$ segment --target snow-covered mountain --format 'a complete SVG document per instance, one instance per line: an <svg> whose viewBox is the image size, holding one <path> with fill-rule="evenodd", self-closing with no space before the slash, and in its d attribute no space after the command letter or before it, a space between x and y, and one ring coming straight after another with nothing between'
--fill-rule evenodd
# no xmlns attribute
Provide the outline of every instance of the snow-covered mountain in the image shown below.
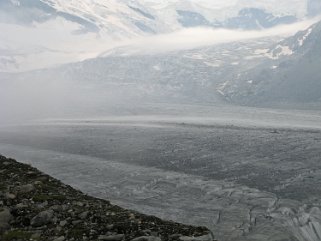
<svg viewBox="0 0 321 241"><path fill-rule="evenodd" d="M79 88L85 87L87 91L96 90L103 91L105 97L115 95L130 99L130 101L140 100L147 101L176 102L193 103L197 102L208 103L221 103L225 101L220 91L219 87L234 73L244 71L257 65L269 57L256 50L268 48L273 43L279 42L280 37L268 37L243 41L230 42L226 44L216 44L211 46L177 51L168 51L157 53L139 52L136 46L129 46L123 47L113 50L101 57L87 60L82 62L64 65L57 68L29 72L18 74L0 74L0 78L5 79L9 82L12 80L23 82L27 80L39 82L72 81Z"/></svg>
<svg viewBox="0 0 321 241"><path fill-rule="evenodd" d="M156 18L150 10L138 3L133 1L117 0L112 0L106 1L100 0L90 1L92 0L74 1L52 0L5 0L0 2L1 22L27 24L41 23L60 18L66 21L75 23L80 26L79 33L91 32L98 33L101 37L119 38L136 36L140 36L146 34L159 32L166 29L165 25Z"/></svg>
<svg viewBox="0 0 321 241"><path fill-rule="evenodd" d="M307 7L308 14L309 16L313 16L320 15L321 13L321 1L319 0L308 0Z"/></svg>
<svg viewBox="0 0 321 241"><path fill-rule="evenodd" d="M256 29L272 27L279 24L284 24L295 21L297 19L301 19L306 16L308 11L307 6L307 0L294 1L290 0L283 1L267 0L256 1L250 0L231 0L227 1L191 0L164 0L160 1L152 0L141 0L141 3L157 11L162 18L166 18L168 22L175 23L179 23L185 27L204 26L231 28Z"/></svg>
<svg viewBox="0 0 321 241"><path fill-rule="evenodd" d="M226 82L222 86L222 94L228 99L238 103L254 105L272 105L276 103L290 104L293 103L310 103L321 102L321 74L320 70L321 64L321 47L320 43L321 37L321 21L306 30L298 33L294 36L282 41L271 48L262 51L269 59L254 68L234 75Z"/></svg>
<svg viewBox="0 0 321 241"><path fill-rule="evenodd" d="M0 72L17 72L50 67L61 64L82 61L89 58L93 58L104 52L117 46L120 41L130 39L159 34L169 33L189 27L200 27L243 29L259 29L272 27L282 24L291 23L307 15L307 1L309 1L310 16L314 14L311 9L315 10L318 5L314 0L287 0L280 2L273 0L263 0L259 1L247 0L221 0L217 1L201 0L94 0L73 1L69 0L1 0L0 5L0 29L7 34L0 35Z"/></svg>
<svg viewBox="0 0 321 241"><path fill-rule="evenodd" d="M0 35L0 71L27 71L32 69L49 67L58 64L81 61L85 59L95 57L100 53L113 46L117 41L173 31L173 27L165 24L162 20L157 17L153 10L140 4L136 1L122 0L85 0L81 1L49 0L2 0L0 3L0 28L2 33L7 33Z"/></svg>
<svg viewBox="0 0 321 241"><path fill-rule="evenodd" d="M285 24L290 24L296 22L298 19L294 16L290 15L282 16L274 16L273 14L269 13L264 10L257 8L245 8L241 10L240 11L236 17L233 17L228 19L222 23L222 27L226 28L237 29L262 29L276 27L274 26Z"/></svg>

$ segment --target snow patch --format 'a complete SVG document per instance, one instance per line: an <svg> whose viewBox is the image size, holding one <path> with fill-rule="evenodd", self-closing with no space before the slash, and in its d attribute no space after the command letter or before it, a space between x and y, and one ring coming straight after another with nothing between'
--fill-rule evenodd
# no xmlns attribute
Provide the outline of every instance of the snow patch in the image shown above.
<svg viewBox="0 0 321 241"><path fill-rule="evenodd" d="M312 28L309 28L304 36L301 37L303 38L298 39L299 45L302 46L303 46L304 43L307 38L312 32Z"/></svg>
<svg viewBox="0 0 321 241"><path fill-rule="evenodd" d="M265 55L271 59L278 59L283 56L290 56L294 53L292 49L288 46L280 45L279 44L276 48L269 53L268 53Z"/></svg>

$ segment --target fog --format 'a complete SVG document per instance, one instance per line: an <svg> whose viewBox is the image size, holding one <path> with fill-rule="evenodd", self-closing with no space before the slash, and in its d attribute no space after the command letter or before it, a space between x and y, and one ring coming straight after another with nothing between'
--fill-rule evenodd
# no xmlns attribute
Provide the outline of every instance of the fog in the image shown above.
<svg viewBox="0 0 321 241"><path fill-rule="evenodd" d="M173 51L185 50L232 42L257 39L277 36L280 37L285 38L295 34L299 31L305 30L310 26L320 20L320 16L316 18L307 20L292 24L279 26L269 29L248 31L240 30L219 29L205 28L188 28L172 33L137 39L129 41L125 41L117 47L127 47L122 55L149 54L160 54ZM106 56L114 51L110 50L100 56Z"/></svg>
<svg viewBox="0 0 321 241"><path fill-rule="evenodd" d="M55 77L57 70L51 71L43 71L18 74L20 75L1 74L0 103L1 123L13 123L46 118L84 117L102 115L135 113L135 108L141 108L145 103L144 99L137 97L137 92L141 87L136 85L132 86L110 85L98 85L88 82L80 82L65 75L63 79ZM314 23L317 19L313 19L290 25L282 26L267 30L255 31L241 31L234 30L198 28L187 29L172 33L117 42L109 42L103 43L92 34L80 35L71 35L66 33L73 29L77 29L77 26L63 24L66 28L57 30L57 22L50 22L38 28L33 28L18 26L12 27L11 25L1 24L1 29L5 29L7 34L1 37L4 42L17 48L32 51L37 47L53 48L57 51L67 52L73 55L77 52L85 51L82 56L93 57L93 53L104 52L103 54L95 54L101 57L107 57L116 50L122 49L122 55L138 55L142 54L155 55L178 51L198 48L239 41L250 40L276 36L281 37L290 36ZM47 58L26 58L27 65L39 68L56 66L59 61L53 61L48 55ZM63 63L76 59L63 58ZM163 101L169 104L170 100L164 99Z"/></svg>
<svg viewBox="0 0 321 241"><path fill-rule="evenodd" d="M49 118L70 118L75 117L82 118L90 116L95 116L99 114L117 113L121 111L121 107L125 107L129 108L129 103L130 94L128 90L116 89L102 89L94 84L82 83L75 80L71 80L65 79L61 80L57 80L43 76L41 80L30 79L1 81L0 96L0 109L1 115L0 124L20 124L31 121Z"/></svg>

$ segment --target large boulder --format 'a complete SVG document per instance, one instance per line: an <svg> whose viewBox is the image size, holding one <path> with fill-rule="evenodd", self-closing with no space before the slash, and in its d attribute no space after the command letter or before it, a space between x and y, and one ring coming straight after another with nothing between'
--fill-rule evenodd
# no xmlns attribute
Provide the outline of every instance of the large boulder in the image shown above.
<svg viewBox="0 0 321 241"><path fill-rule="evenodd" d="M3 209L5 210L0 211L0 233L1 233L9 229L10 227L10 222L14 219L9 210L7 209Z"/></svg>
<svg viewBox="0 0 321 241"><path fill-rule="evenodd" d="M40 227L48 224L52 222L53 217L53 213L55 213L51 210L47 210L47 211L40 212L40 213L33 218L32 217L31 224L34 227Z"/></svg>

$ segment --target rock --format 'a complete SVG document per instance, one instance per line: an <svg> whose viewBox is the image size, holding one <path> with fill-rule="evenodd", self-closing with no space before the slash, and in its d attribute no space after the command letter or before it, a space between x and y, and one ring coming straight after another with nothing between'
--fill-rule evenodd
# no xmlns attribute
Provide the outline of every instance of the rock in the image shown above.
<svg viewBox="0 0 321 241"><path fill-rule="evenodd" d="M65 227L63 226L67 225L68 222L65 220L63 221L62 221L58 224L62 227Z"/></svg>
<svg viewBox="0 0 321 241"><path fill-rule="evenodd" d="M36 175L36 172L30 171L29 170L26 174L30 176L32 176Z"/></svg>
<svg viewBox="0 0 321 241"><path fill-rule="evenodd" d="M53 241L64 241L65 239L65 237L64 236L60 236L60 237L54 239Z"/></svg>
<svg viewBox="0 0 321 241"><path fill-rule="evenodd" d="M205 236L195 237L191 237L183 236L178 239L181 241L212 241L212 237L209 235L203 235Z"/></svg>
<svg viewBox="0 0 321 241"><path fill-rule="evenodd" d="M111 225L107 225L106 228L107 230L111 230L115 227L114 226L112 223Z"/></svg>
<svg viewBox="0 0 321 241"><path fill-rule="evenodd" d="M28 208L28 205L21 203L17 204L16 207L15 205L16 209L21 209Z"/></svg>
<svg viewBox="0 0 321 241"><path fill-rule="evenodd" d="M52 221L53 215L53 211L51 210L47 211L45 211L41 212L33 218L32 217L31 224L34 227L40 227L44 225L48 224Z"/></svg>
<svg viewBox="0 0 321 241"><path fill-rule="evenodd" d="M100 235L98 238L98 240L111 241L120 241L124 239L125 235L123 234L119 234L117 235Z"/></svg>
<svg viewBox="0 0 321 241"><path fill-rule="evenodd" d="M82 213L79 215L79 219L80 218L83 220L87 218L89 213L90 212L86 211Z"/></svg>
<svg viewBox="0 0 321 241"><path fill-rule="evenodd" d="M41 181L36 181L35 180L34 185L38 186L42 186L43 184L43 182Z"/></svg>
<svg viewBox="0 0 321 241"><path fill-rule="evenodd" d="M14 218L11 214L9 210L8 209L4 209L4 210L0 212L0 233L4 231L9 229L10 227L10 223Z"/></svg>
<svg viewBox="0 0 321 241"><path fill-rule="evenodd" d="M49 177L47 176L41 176L36 179L41 182L45 182L48 181Z"/></svg>
<svg viewBox="0 0 321 241"><path fill-rule="evenodd" d="M83 221L79 220L74 220L76 221L72 221L72 223L74 226L79 224Z"/></svg>
<svg viewBox="0 0 321 241"><path fill-rule="evenodd" d="M174 235L170 235L169 238L172 239L177 239L181 237L183 235L179 234L172 234Z"/></svg>
<svg viewBox="0 0 321 241"><path fill-rule="evenodd" d="M50 209L54 211L59 212L63 211L62 207L59 205L54 205L49 208Z"/></svg>
<svg viewBox="0 0 321 241"><path fill-rule="evenodd" d="M151 236L151 232L152 234L151 230L147 229L146 230L142 230L142 233L147 236Z"/></svg>
<svg viewBox="0 0 321 241"><path fill-rule="evenodd" d="M80 207L82 207L86 205L82 202L77 202L74 204Z"/></svg>
<svg viewBox="0 0 321 241"><path fill-rule="evenodd" d="M39 209L44 209L47 205L48 207L48 201L45 201L45 202L38 204L37 205L38 210Z"/></svg>
<svg viewBox="0 0 321 241"><path fill-rule="evenodd" d="M41 240L41 234L39 233L36 233L32 234L33 235L29 238L32 240Z"/></svg>
<svg viewBox="0 0 321 241"><path fill-rule="evenodd" d="M161 241L161 238L153 236L143 236L139 237L131 240L134 241Z"/></svg>
<svg viewBox="0 0 321 241"><path fill-rule="evenodd" d="M21 186L20 186L16 188L18 193L21 194L26 194L31 192L35 190L35 188L33 184L29 184Z"/></svg>
<svg viewBox="0 0 321 241"><path fill-rule="evenodd" d="M16 195L12 193L6 193L5 196L6 199L8 199L12 200L16 199Z"/></svg>

